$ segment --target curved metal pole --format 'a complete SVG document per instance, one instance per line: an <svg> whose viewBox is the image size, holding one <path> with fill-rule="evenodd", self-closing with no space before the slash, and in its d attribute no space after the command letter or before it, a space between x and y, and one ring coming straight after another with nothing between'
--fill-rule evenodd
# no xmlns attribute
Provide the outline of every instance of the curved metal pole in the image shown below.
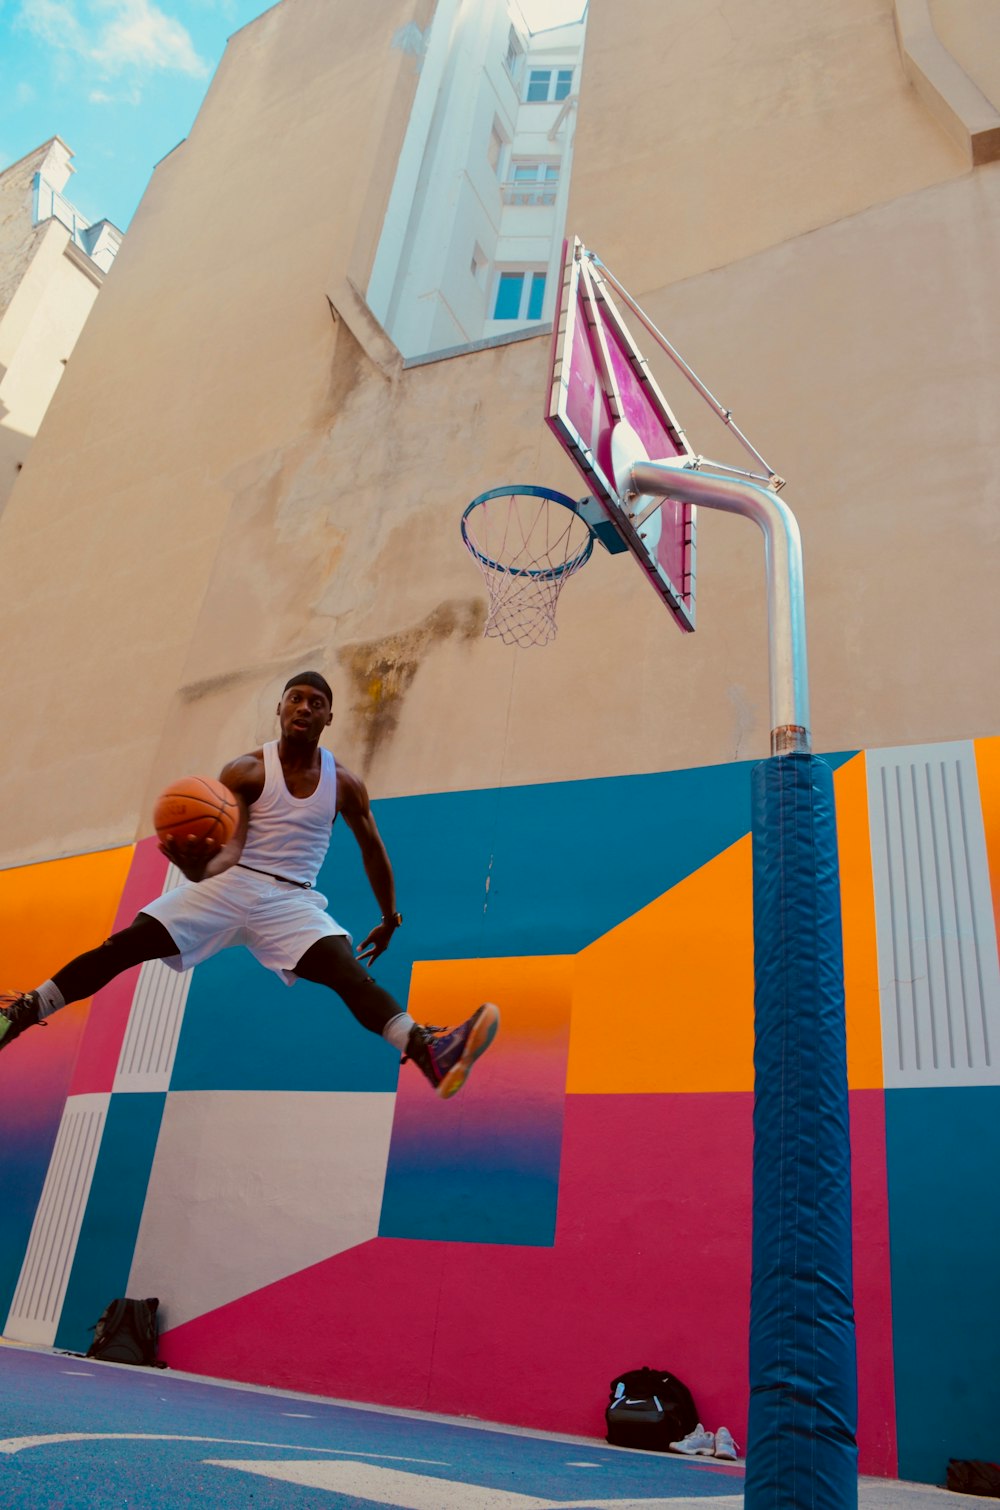
<svg viewBox="0 0 1000 1510"><path fill-rule="evenodd" d="M636 461L628 471L631 488L638 495L665 496L749 518L759 525L764 535L768 610L771 726L771 755L811 751L807 658L801 540L795 517L787 506L767 488L751 482L655 461Z"/></svg>

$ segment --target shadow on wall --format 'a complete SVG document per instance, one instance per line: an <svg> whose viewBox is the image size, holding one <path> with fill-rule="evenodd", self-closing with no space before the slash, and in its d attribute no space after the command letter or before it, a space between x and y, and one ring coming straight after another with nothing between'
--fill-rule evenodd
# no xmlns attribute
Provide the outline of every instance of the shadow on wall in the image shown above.
<svg viewBox="0 0 1000 1510"><path fill-rule="evenodd" d="M4 425L4 417L7 412L0 403L0 444L0 514L2 514L31 448L33 437Z"/></svg>

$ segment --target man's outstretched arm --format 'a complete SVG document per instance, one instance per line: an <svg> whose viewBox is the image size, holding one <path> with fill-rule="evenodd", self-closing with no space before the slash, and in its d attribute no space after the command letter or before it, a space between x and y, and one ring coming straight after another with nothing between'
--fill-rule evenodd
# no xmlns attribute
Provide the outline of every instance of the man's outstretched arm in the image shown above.
<svg viewBox="0 0 1000 1510"><path fill-rule="evenodd" d="M382 915L380 921L357 948L357 955L367 966L385 951L397 926L394 876L387 852L371 811L369 797L363 781L342 766L338 766L338 809L358 843L367 877Z"/></svg>

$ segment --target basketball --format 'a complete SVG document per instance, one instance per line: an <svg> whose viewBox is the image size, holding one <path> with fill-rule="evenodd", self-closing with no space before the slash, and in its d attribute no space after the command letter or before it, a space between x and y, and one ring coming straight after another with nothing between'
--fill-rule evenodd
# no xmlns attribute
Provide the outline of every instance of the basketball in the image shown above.
<svg viewBox="0 0 1000 1510"><path fill-rule="evenodd" d="M221 848L235 832L239 814L238 804L231 791L218 781L208 777L192 776L174 782L159 795L154 808L154 824L160 841L168 840L184 850L189 840L208 841L217 849Z"/></svg>

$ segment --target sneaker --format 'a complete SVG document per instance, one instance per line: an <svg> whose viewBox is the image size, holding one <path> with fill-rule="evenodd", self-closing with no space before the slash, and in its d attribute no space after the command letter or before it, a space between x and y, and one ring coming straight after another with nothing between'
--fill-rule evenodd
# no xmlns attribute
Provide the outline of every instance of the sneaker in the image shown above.
<svg viewBox="0 0 1000 1510"><path fill-rule="evenodd" d="M0 993L0 1050L5 1049L18 1036L29 1027L38 1024L40 1020L37 994L33 991L28 993Z"/></svg>
<svg viewBox="0 0 1000 1510"><path fill-rule="evenodd" d="M738 1459L738 1448L729 1430L723 1426L718 1429L715 1434L715 1442L714 1457L732 1460Z"/></svg>
<svg viewBox="0 0 1000 1510"><path fill-rule="evenodd" d="M687 1455L694 1455L713 1456L715 1452L715 1435L710 1431L706 1431L700 1422L695 1429L687 1434L682 1440L669 1443L670 1450Z"/></svg>
<svg viewBox="0 0 1000 1510"><path fill-rule="evenodd" d="M418 1024L411 1029L402 1063L412 1058L442 1099L450 1098L461 1089L475 1061L491 1044L499 1026L499 1009L490 1002L480 1006L468 1020L453 1030L449 1030Z"/></svg>

